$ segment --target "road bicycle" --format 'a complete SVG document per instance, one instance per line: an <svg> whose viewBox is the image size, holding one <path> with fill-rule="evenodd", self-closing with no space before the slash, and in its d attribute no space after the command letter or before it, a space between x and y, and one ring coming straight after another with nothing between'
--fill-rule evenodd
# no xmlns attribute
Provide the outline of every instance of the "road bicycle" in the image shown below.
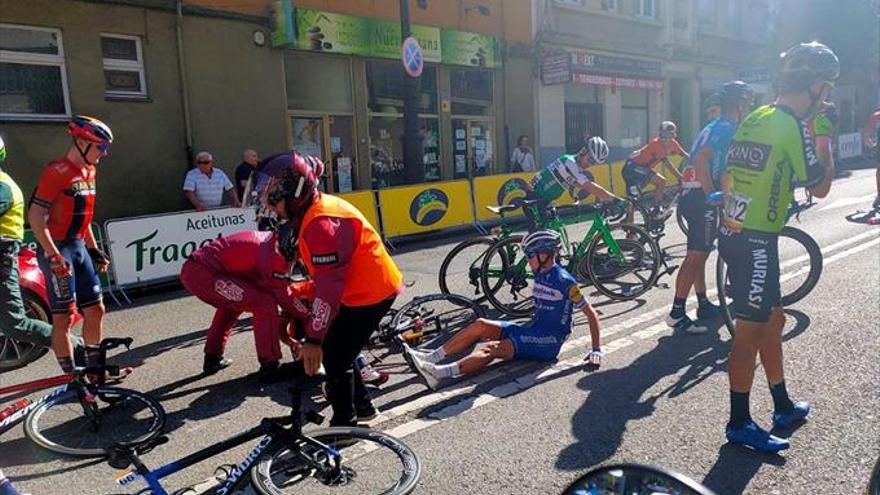
<svg viewBox="0 0 880 495"><path fill-rule="evenodd" d="M42 447L63 454L85 457L99 457L104 455L107 446L124 441L147 441L159 435L165 423L165 411L157 401L145 394L128 389L104 385L106 374L119 375L118 367L105 364L106 351L122 346L130 348L133 340L129 338L106 338L100 343L101 355L98 365L51 378L0 388L0 396L32 391L57 386L51 393L35 401L22 399L0 411L0 435L23 421L26 436Z"/></svg>
<svg viewBox="0 0 880 495"><path fill-rule="evenodd" d="M302 414L301 392L321 383L321 377L298 378L289 390L291 398L291 413L287 416L262 419L258 426L155 469L148 468L140 456L169 439L163 436L143 442L122 443L108 448L108 465L119 470L114 477L118 485L126 487L136 482L145 482L148 487L135 493L139 495L169 495L161 483L162 479L245 443L259 439L242 461L235 465L218 468L207 492L218 495L232 493L248 484L248 474L254 490L265 495L324 493L348 493L362 495L375 493L402 495L413 492L421 473L421 464L416 454L400 440L382 432L356 427L332 427L303 431L304 423L321 424L324 417L312 411ZM178 495L198 493L193 486L170 492Z"/></svg>
<svg viewBox="0 0 880 495"><path fill-rule="evenodd" d="M781 305L785 307L795 304L808 295L815 287L820 279L823 268L823 256L820 247L813 237L801 229L786 225L778 235L778 251L780 258L786 253L788 260L780 263ZM735 318L729 303L731 288L727 266L719 254L716 266L716 282L722 315L729 331L733 336L735 327ZM787 221L793 217L799 220L799 214L813 206L812 199L809 195L807 201L793 201L787 213ZM781 273L787 268L794 268L787 273Z"/></svg>
<svg viewBox="0 0 880 495"><path fill-rule="evenodd" d="M423 348L434 348L437 343L447 340L451 334L463 328L480 318L486 317L484 309L472 300L456 294L432 294L414 298L399 308L390 312L390 319L382 324L379 329L370 339L370 345L393 345L405 342L412 347Z"/></svg>
<svg viewBox="0 0 880 495"><path fill-rule="evenodd" d="M630 224L609 225L605 218L620 216L620 206L603 203L598 203L591 205L575 205L569 208L578 208L579 218L592 222L592 226L579 242L570 242L565 224L552 209L545 227L559 233L562 239L562 247L558 261L582 284L591 284L602 294L617 300L630 300L644 293L654 285L659 275L661 252L656 242L648 232L641 228ZM533 275L521 247L522 235L512 235L496 242L482 258L480 276L483 293L492 306L511 317L525 317L530 315L533 309L532 290Z"/></svg>

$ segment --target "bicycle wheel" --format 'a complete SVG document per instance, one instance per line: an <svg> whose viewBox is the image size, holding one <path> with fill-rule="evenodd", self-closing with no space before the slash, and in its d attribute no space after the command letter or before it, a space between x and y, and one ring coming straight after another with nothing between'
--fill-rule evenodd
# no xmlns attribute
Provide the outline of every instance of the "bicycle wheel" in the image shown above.
<svg viewBox="0 0 880 495"><path fill-rule="evenodd" d="M441 265L438 279L440 290L443 294L456 294L473 298L474 302L480 303L485 300L480 281L480 269L483 256L498 239L491 236L481 236L474 238L468 239L455 246L446 256Z"/></svg>
<svg viewBox="0 0 880 495"><path fill-rule="evenodd" d="M487 299L493 307L505 314L514 317L528 317L533 313L534 303L532 296L533 276L521 247L522 235L515 235L494 244L484 257L481 268L481 283Z"/></svg>
<svg viewBox="0 0 880 495"><path fill-rule="evenodd" d="M785 226L780 233L778 250L780 258L787 260L780 263L782 302L782 306L789 306L798 302L805 297L814 289L820 278L823 267L823 257L820 247L810 235L799 229L789 226ZM790 270L793 266L795 270Z"/></svg>
<svg viewBox="0 0 880 495"><path fill-rule="evenodd" d="M307 436L336 450L341 457L340 469L334 473L328 473L327 467L331 464L331 453L301 440L296 441L297 447L292 449L280 443L273 443L260 457L250 473L256 491L264 495L301 494L319 494L326 493L359 495L376 494L401 495L412 493L421 475L420 461L414 452L399 440L384 433L363 428L349 427L333 427L312 431Z"/></svg>
<svg viewBox="0 0 880 495"><path fill-rule="evenodd" d="M435 348L447 340L449 336L485 315L483 308L466 297L453 294L435 294L415 298L400 308L391 320L391 327L395 333L402 336L408 342L418 342L417 348Z"/></svg>
<svg viewBox="0 0 880 495"><path fill-rule="evenodd" d="M679 227L683 233L687 238L688 233L688 229L687 220L684 215L684 211L678 206L676 206L676 220Z"/></svg>
<svg viewBox="0 0 880 495"><path fill-rule="evenodd" d="M63 454L85 457L100 457L106 454L105 449L116 443L142 443L158 435L165 424L165 410L152 398L139 392L115 387L98 387L93 390L94 395L80 397L88 389L72 387L66 392L39 405L27 415L24 430L30 439L42 447Z"/></svg>
<svg viewBox="0 0 880 495"><path fill-rule="evenodd" d="M13 339L0 333L0 372L6 371L22 367L40 358L48 351L48 347L40 346L31 343ZM22 288L21 293L26 317L43 321L47 323L51 323L48 309L32 291Z"/></svg>
<svg viewBox="0 0 880 495"><path fill-rule="evenodd" d="M628 300L636 298L650 289L659 277L659 268L661 252L656 242L647 231L630 224L618 224L609 227L611 236L616 242L622 254L622 260L615 256L602 234L595 235L591 241L584 256L574 262L574 268L578 274L586 273L598 291L610 298L618 300Z"/></svg>
<svg viewBox="0 0 880 495"><path fill-rule="evenodd" d="M716 264L716 286L718 294L719 304L725 325L732 338L735 334L735 319L731 305L732 300L730 300L731 288L730 281L727 272L727 266L719 252Z"/></svg>

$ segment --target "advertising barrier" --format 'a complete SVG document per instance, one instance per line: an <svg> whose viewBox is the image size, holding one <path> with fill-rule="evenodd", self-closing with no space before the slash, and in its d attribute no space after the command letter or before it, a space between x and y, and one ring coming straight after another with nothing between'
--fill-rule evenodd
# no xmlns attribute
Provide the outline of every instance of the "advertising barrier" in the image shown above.
<svg viewBox="0 0 880 495"><path fill-rule="evenodd" d="M186 257L202 246L221 236L245 230L257 230L253 210L238 208L221 208L201 212L189 211L161 215L109 220L104 224L117 285L121 287L177 277Z"/></svg>
<svg viewBox="0 0 880 495"><path fill-rule="evenodd" d="M346 200L358 209L378 232L380 228L379 219L377 213L377 207L374 192L371 190L362 191L338 194L337 196Z"/></svg>
<svg viewBox="0 0 880 495"><path fill-rule="evenodd" d="M379 199L384 237L392 237L427 232L445 228L473 224L474 220L470 182L466 180L458 180L390 188L379 190Z"/></svg>
<svg viewBox="0 0 880 495"><path fill-rule="evenodd" d="M476 217L478 221L496 220L500 217L486 209L487 206L493 206L515 204L518 200L522 200L526 195L527 182L535 174L532 172L518 173L476 177L473 182L473 195ZM521 212L510 212L506 217L521 216Z"/></svg>

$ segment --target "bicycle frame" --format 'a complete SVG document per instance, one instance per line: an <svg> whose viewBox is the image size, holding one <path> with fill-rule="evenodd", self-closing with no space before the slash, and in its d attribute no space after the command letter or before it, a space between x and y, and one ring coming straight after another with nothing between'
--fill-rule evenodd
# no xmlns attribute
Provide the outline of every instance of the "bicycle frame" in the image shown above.
<svg viewBox="0 0 880 495"><path fill-rule="evenodd" d="M12 394L18 392L44 389L58 385L60 386L41 398L32 402L25 407L17 410L0 421L0 434L4 433L22 421L31 411L45 402L55 398L65 393L69 390L77 375L71 373L11 386L0 389L0 396ZM10 405L4 412L9 409Z"/></svg>

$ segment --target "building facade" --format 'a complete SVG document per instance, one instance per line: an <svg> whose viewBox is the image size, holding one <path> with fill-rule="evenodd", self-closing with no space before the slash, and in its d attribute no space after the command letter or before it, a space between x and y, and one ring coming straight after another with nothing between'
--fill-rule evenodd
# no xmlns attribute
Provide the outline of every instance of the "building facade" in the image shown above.
<svg viewBox="0 0 880 495"><path fill-rule="evenodd" d="M725 81L735 78L739 70L752 65L752 59L767 49L771 3L764 0L534 0L533 17L535 48L538 57L535 108L540 146L540 161L546 162L562 152L576 152L587 135L603 135L612 149L612 158L618 159L645 143L655 134L660 122L670 119L678 124L681 141L687 146L705 121L701 103Z"/></svg>

